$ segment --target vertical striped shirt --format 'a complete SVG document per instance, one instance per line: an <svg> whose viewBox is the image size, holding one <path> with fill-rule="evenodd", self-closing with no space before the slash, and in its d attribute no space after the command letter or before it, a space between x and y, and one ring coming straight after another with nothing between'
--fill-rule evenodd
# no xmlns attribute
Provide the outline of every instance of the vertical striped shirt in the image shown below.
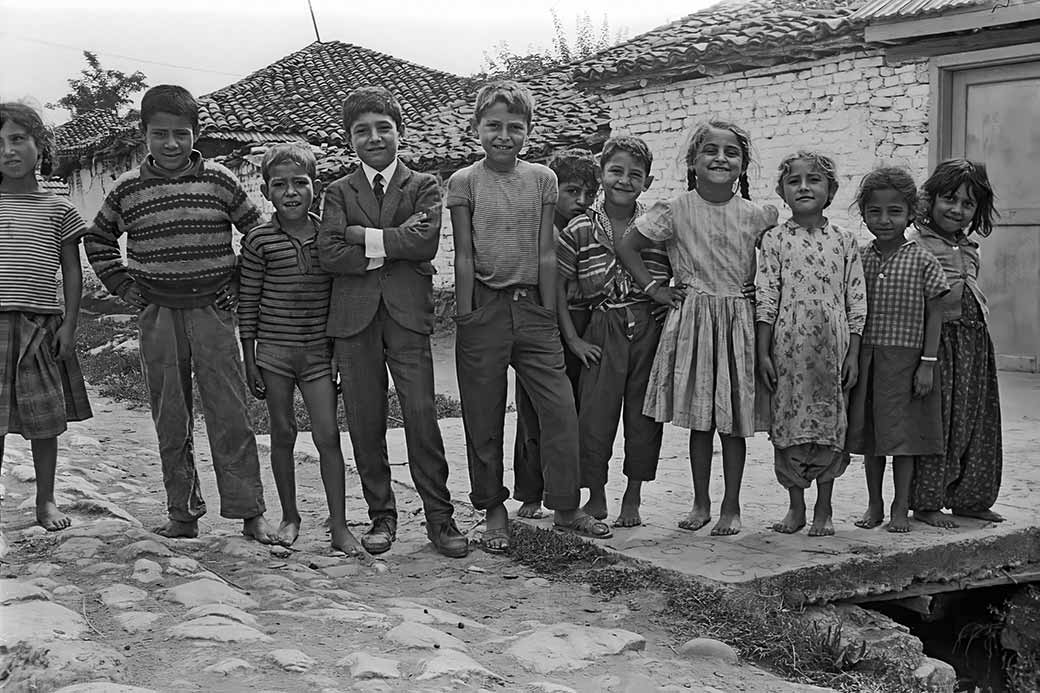
<svg viewBox="0 0 1040 693"><path fill-rule="evenodd" d="M539 266L539 239L542 210L545 205L554 205L559 194L556 174L546 166L518 160L512 171L500 172L489 168L483 159L454 173L448 181L446 204L448 208L466 206L471 210L474 271L475 279L496 290L519 285L534 286L538 284Z"/></svg>
<svg viewBox="0 0 1040 693"><path fill-rule="evenodd" d="M78 243L86 228L81 216L67 199L48 192L8 193L0 193L0 311L15 311L56 314L62 312L57 296L57 275L60 270L62 245L68 243Z"/></svg>
<svg viewBox="0 0 1040 693"><path fill-rule="evenodd" d="M315 235L301 242L281 229L277 214L272 214L270 221L250 231L242 242L239 303L238 312L240 338L293 347L318 347L327 344L326 332L332 277L321 270L316 239L320 221L315 215L310 216Z"/></svg>
<svg viewBox="0 0 1040 693"><path fill-rule="evenodd" d="M624 233L624 229L613 229L609 218L603 208L602 201L598 201L587 212L574 218L561 233L557 245L557 257L559 276L565 280L573 280L573 290L568 290L568 304L573 308L604 306L617 307L650 300L635 283L615 255L616 232ZM641 252L641 256L652 278L666 286L671 278L671 269L666 248L663 243L654 242ZM645 209L638 201L632 219L639 217Z"/></svg>
<svg viewBox="0 0 1040 693"><path fill-rule="evenodd" d="M110 292L122 296L132 281L136 283L147 301L167 307L197 307L213 303L220 289L236 277L238 261L232 246L232 224L244 233L260 222L260 212L248 198L235 176L222 165L204 160L196 153L192 154L194 165L183 175L167 176L146 160L140 167L121 176L98 212L85 244L92 267ZM125 232L127 237L126 246L127 261L123 262L118 240Z"/></svg>

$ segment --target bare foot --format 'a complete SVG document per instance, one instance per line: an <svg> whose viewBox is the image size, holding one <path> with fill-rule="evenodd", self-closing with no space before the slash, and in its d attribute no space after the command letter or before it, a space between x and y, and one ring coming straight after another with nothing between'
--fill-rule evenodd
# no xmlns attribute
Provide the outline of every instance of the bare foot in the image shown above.
<svg viewBox="0 0 1040 693"><path fill-rule="evenodd" d="M959 526L950 516L940 511L914 511L913 517L917 520L935 527L944 528L955 528Z"/></svg>
<svg viewBox="0 0 1040 693"><path fill-rule="evenodd" d="M516 513L518 517L533 519L540 519L544 517L542 510L541 502L536 501L534 502L527 502L523 503Z"/></svg>
<svg viewBox="0 0 1040 693"><path fill-rule="evenodd" d="M641 516L639 511L640 507L639 502L633 505L622 502L619 513L612 525L616 527L636 527L642 524Z"/></svg>
<svg viewBox="0 0 1040 693"><path fill-rule="evenodd" d="M156 534L169 538L194 538L198 536L198 525L197 521L184 522L171 519L165 524L152 530Z"/></svg>
<svg viewBox="0 0 1040 693"><path fill-rule="evenodd" d="M738 534L742 528L741 518L739 513L720 513L720 519L712 529L710 533L713 536L732 536Z"/></svg>
<svg viewBox="0 0 1040 693"><path fill-rule="evenodd" d="M811 526L808 532L808 536L816 537L831 536L835 534L830 513L822 515L814 514L814 518Z"/></svg>
<svg viewBox="0 0 1040 693"><path fill-rule="evenodd" d="M332 540L331 544L333 549L341 551L349 556L364 558L368 555L358 540L345 524L331 529Z"/></svg>
<svg viewBox="0 0 1040 693"><path fill-rule="evenodd" d="M271 544L280 543L278 534L272 531L264 516L261 514L243 521L242 534L252 538L263 544Z"/></svg>
<svg viewBox="0 0 1040 693"><path fill-rule="evenodd" d="M40 505L37 505L36 512L36 518L38 523L46 530L52 532L67 529L72 523L70 518L59 510L53 501L47 501Z"/></svg>
<svg viewBox="0 0 1040 693"><path fill-rule="evenodd" d="M884 511L882 506L878 506L870 505L863 515L862 518L854 523L854 526L865 529L872 529L881 525L884 519Z"/></svg>
<svg viewBox="0 0 1040 693"><path fill-rule="evenodd" d="M772 530L780 533L791 534L799 532L805 526L806 520L805 509L798 510L791 508L780 522L776 523L771 526Z"/></svg>
<svg viewBox="0 0 1040 693"><path fill-rule="evenodd" d="M600 499L590 498L582 508L587 514L598 520L604 520L607 516L607 510L605 498Z"/></svg>
<svg viewBox="0 0 1040 693"><path fill-rule="evenodd" d="M999 514L989 509L978 511L955 509L952 510L953 515L963 517L969 517L991 522L1001 522L1005 521L1005 518Z"/></svg>
<svg viewBox="0 0 1040 693"><path fill-rule="evenodd" d="M297 539L300 531L301 521L298 515L295 519L283 519L275 535L276 539L276 543L286 546L291 546Z"/></svg>
<svg viewBox="0 0 1040 693"><path fill-rule="evenodd" d="M704 527L711 519L710 509L703 509L693 508L686 516L677 523L679 528L691 531L696 531Z"/></svg>

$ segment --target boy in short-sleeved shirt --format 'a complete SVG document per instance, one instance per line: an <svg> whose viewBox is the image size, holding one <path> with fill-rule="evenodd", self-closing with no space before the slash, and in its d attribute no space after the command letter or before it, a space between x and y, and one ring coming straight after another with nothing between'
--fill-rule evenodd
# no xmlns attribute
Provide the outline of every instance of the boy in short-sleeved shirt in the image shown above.
<svg viewBox="0 0 1040 693"><path fill-rule="evenodd" d="M457 318L456 358L466 435L473 506L486 512L485 550L504 553L509 547L508 517L504 502L510 494L503 484L503 431L508 366L513 365L542 422L541 451L545 506L555 511L555 525L599 539L611 536L610 528L579 509L578 446L574 398L564 370L563 350L556 321L556 262L553 214L558 193L556 175L546 167L516 159L529 131L534 106L530 93L515 82L504 81L488 84L478 93L473 123L486 157L450 177L447 198L455 238Z"/></svg>

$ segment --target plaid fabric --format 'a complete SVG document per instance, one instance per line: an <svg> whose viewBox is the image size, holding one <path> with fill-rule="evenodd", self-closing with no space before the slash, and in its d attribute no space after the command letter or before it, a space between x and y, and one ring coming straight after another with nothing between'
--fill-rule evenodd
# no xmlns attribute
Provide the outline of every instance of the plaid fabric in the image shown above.
<svg viewBox="0 0 1040 693"><path fill-rule="evenodd" d="M82 375L75 355L66 361L54 357L51 350L54 333L61 324L62 316L15 312L1 312L0 317L0 382L0 434L17 433L28 439L43 439L54 438L67 429L67 422L85 420L92 415Z"/></svg>
<svg viewBox="0 0 1040 693"><path fill-rule="evenodd" d="M864 345L922 348L924 336L926 302L949 292L949 286L941 266L932 254L912 240L906 242L890 258L884 259L873 241L864 250L861 257L867 289L868 314L862 340Z"/></svg>
<svg viewBox="0 0 1040 693"><path fill-rule="evenodd" d="M650 300L637 286L615 255L614 246L614 231L600 199L585 214L575 217L560 234L557 244L557 263L559 275L563 280L574 280L574 289L568 291L568 304L573 308L596 306L602 304L613 308ZM654 242L640 253L652 278L666 286L671 277L671 269L666 249L663 243ZM632 219L638 218L644 211L644 206L637 202Z"/></svg>

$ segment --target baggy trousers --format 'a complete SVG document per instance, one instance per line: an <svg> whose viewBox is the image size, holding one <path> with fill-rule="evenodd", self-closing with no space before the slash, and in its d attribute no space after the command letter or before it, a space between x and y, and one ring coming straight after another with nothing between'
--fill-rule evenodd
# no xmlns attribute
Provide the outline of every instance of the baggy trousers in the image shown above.
<svg viewBox="0 0 1040 693"><path fill-rule="evenodd" d="M474 311L457 318L456 357L471 482L471 501L475 508L483 510L496 506L510 497L503 483L503 433L507 388L507 370L511 364L535 408L541 433L540 457L544 489L543 500L548 509L567 510L578 508L580 494L579 483L577 420L573 393L565 372L563 349L554 311L540 305L536 287L514 287L495 291L477 282L474 292Z"/></svg>
<svg viewBox="0 0 1040 693"><path fill-rule="evenodd" d="M256 440L247 416L245 377L236 334L234 313L211 306L196 308L170 308L149 304L138 315L141 364L149 392L151 410L157 434L170 520L185 522L195 521L207 511L200 491L193 446L193 404L192 371L198 386L220 499L220 515L227 518L249 519L265 512Z"/></svg>

